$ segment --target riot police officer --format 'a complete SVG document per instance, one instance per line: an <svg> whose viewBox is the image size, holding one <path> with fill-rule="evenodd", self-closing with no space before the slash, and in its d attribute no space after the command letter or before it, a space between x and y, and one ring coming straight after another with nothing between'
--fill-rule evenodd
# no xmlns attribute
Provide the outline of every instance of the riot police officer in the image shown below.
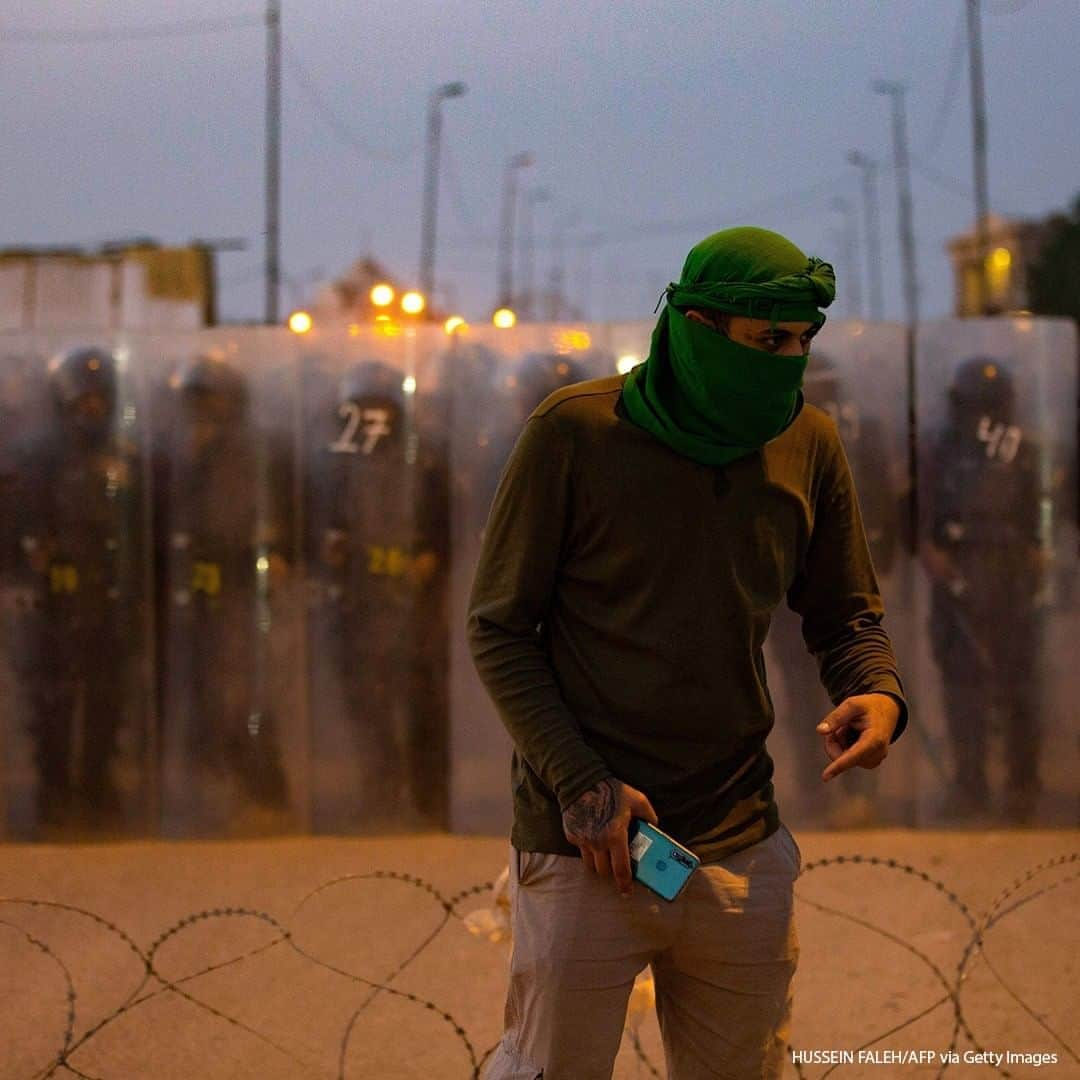
<svg viewBox="0 0 1080 1080"><path fill-rule="evenodd" d="M293 556L289 507L291 488L287 452L257 428L250 414L249 387L242 373L223 355L207 352L182 365L169 379L168 412L154 460L155 545L158 588L159 711L163 719L165 820L178 819L181 828L219 828L243 801L278 811L286 808L288 793L269 672L274 589L286 579ZM220 795L215 795L215 780L224 781Z"/></svg>
<svg viewBox="0 0 1080 1080"><path fill-rule="evenodd" d="M424 665L443 664L437 632L423 623L439 617L439 582L445 570L448 539L438 490L445 481L445 469L434 450L421 447L414 395L404 391L402 372L379 360L356 361L341 374L331 410L321 406L322 422L313 426L319 442L309 453L305 514L311 586L309 644L317 757L321 743L331 748L335 723L331 703L335 701L352 733L359 769L358 789L330 794L328 802L344 802L343 808L315 814L329 826L369 829L413 823L418 812L435 825L445 817L446 747L445 703L438 687L427 685ZM316 783L329 786L336 762L316 763Z"/></svg>
<svg viewBox="0 0 1080 1080"><path fill-rule="evenodd" d="M806 650L799 618L785 606L775 611L768 638L787 694L787 707L782 714L792 738L799 797L798 812L806 823L820 822L836 827L864 827L876 821L875 776L871 771L857 770L845 781L845 800L830 802L831 790L819 780L825 761L812 731L818 718L831 707L823 693L816 666ZM826 412L837 425L852 470L865 532L878 576L887 574L894 564L899 544L901 496L892 489L885 437L880 419L867 413L847 390L833 359L815 350L810 356L803 384L804 400Z"/></svg>
<svg viewBox="0 0 1080 1080"><path fill-rule="evenodd" d="M144 647L141 542L143 520L136 446L117 432L118 394L116 361L110 351L93 346L67 350L50 361L47 374L54 412L42 429L15 448L15 542L13 576L23 601L15 617L13 663L36 766L36 821L45 826L117 827L142 793L139 766L143 720L139 661ZM127 728L133 768L118 776L118 736Z"/></svg>
<svg viewBox="0 0 1080 1080"><path fill-rule="evenodd" d="M486 443L487 483L481 496L485 518L504 464L530 414L546 397L565 386L588 379L590 374L575 360L559 353L533 352L526 355L509 367L495 368L496 390Z"/></svg>
<svg viewBox="0 0 1080 1080"><path fill-rule="evenodd" d="M991 734L995 727L1003 731L1007 765L1006 815L1016 823L1027 822L1033 814L1040 789L1038 761L1043 725L1039 706L1037 662L1042 647L1044 567L1040 533L1038 451L1016 420L1014 379L1006 362L978 355L959 364L949 390L947 422L934 441L923 469L927 534L919 552L932 580L931 639L935 661L940 666L953 758L954 782L943 809L948 817L973 816L988 809L990 798L987 764Z"/></svg>

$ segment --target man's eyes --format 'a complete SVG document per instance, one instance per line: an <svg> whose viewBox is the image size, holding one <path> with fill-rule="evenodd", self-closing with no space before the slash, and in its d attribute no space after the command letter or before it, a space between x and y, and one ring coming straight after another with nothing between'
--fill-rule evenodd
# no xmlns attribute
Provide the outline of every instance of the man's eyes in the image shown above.
<svg viewBox="0 0 1080 1080"><path fill-rule="evenodd" d="M775 336L765 336L758 339L761 346L766 349L777 349L781 347L790 339L790 335L783 334ZM809 347L813 339L816 335L816 331L801 336L799 340L804 349Z"/></svg>

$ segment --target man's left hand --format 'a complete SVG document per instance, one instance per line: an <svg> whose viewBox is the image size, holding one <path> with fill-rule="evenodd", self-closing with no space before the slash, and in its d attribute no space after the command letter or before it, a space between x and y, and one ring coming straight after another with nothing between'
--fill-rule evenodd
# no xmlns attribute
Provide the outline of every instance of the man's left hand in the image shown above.
<svg viewBox="0 0 1080 1080"><path fill-rule="evenodd" d="M825 737L825 750L832 760L822 774L822 781L827 782L839 774L855 766L870 769L878 767L887 756L889 743L900 717L900 706L892 697L881 693L867 693L847 698L820 722L815 731Z"/></svg>

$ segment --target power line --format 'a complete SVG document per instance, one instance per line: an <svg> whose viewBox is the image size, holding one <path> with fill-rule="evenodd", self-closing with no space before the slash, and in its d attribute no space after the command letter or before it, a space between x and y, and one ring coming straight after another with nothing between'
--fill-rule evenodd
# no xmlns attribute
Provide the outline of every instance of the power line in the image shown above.
<svg viewBox="0 0 1080 1080"><path fill-rule="evenodd" d="M974 201L974 193L971 187L965 183L945 173L920 157L911 156L910 161L913 169L940 189L969 201Z"/></svg>
<svg viewBox="0 0 1080 1080"><path fill-rule="evenodd" d="M454 153L450 146L445 146L443 150L444 168L452 203L459 223L467 233L470 241L482 244L484 239L475 214L466 197L458 175Z"/></svg>
<svg viewBox="0 0 1080 1080"><path fill-rule="evenodd" d="M260 14L205 20L189 20L171 23L122 28L46 30L20 27L0 29L0 41L16 43L63 44L75 44L203 35L261 26L265 20Z"/></svg>
<svg viewBox="0 0 1080 1080"><path fill-rule="evenodd" d="M997 2L989 1L985 6L987 13L994 16L1014 14L1031 5L1036 0L997 0Z"/></svg>
<svg viewBox="0 0 1080 1080"><path fill-rule="evenodd" d="M394 152L380 150L363 141L330 103L320 90L293 47L285 40L283 48L286 65L309 101L320 114L328 130L344 145L364 159L385 162L400 162L413 157L420 148L416 145Z"/></svg>
<svg viewBox="0 0 1080 1080"><path fill-rule="evenodd" d="M683 235L716 228L719 220L746 219L777 209L787 209L790 216L818 213L823 209L817 200L824 194L834 194L840 189L850 189L850 174L845 172L800 189L732 209L721 207L713 215L694 218L662 220L598 231L589 235L588 247L640 240L649 236ZM459 249L474 247L493 247L497 242L489 237L476 236L463 240L449 241L447 246ZM570 246L579 246L572 237L568 242ZM791 210L792 203L804 205Z"/></svg>
<svg viewBox="0 0 1080 1080"><path fill-rule="evenodd" d="M942 98L935 116L931 133L921 151L921 157L933 157L940 148L947 127L947 123L956 100L960 85L967 40L965 12L962 5L959 12L949 59L949 68Z"/></svg>

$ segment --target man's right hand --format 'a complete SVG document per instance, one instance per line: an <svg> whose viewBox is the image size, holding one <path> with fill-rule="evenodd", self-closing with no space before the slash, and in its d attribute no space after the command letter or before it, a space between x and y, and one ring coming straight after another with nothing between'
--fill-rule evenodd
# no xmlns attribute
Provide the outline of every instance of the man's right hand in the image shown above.
<svg viewBox="0 0 1080 1080"><path fill-rule="evenodd" d="M563 812L564 833L569 841L580 849L585 865L603 876L613 875L618 889L628 897L632 888L632 873L629 851L628 831L631 817L642 818L658 826L658 818L648 798L640 791L610 776L584 793Z"/></svg>

